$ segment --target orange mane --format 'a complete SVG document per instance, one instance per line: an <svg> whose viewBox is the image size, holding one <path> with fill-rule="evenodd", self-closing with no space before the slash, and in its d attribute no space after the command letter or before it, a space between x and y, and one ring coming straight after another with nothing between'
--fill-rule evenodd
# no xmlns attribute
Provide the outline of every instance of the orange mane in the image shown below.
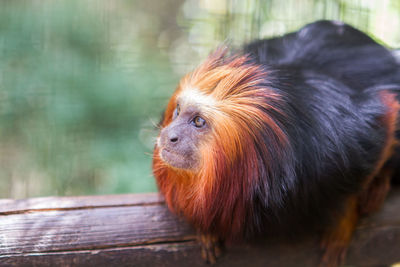
<svg viewBox="0 0 400 267"><path fill-rule="evenodd" d="M267 112L274 112L285 116L280 108L281 96L275 93L266 86L267 71L256 65L250 63L249 58L245 56L235 57L227 57L225 49L219 49L195 70L183 78L168 105L161 126L166 127L172 120L172 114L179 96L194 88L199 94L212 100L201 109L205 109L206 119L212 130L210 136L200 147L201 159L200 168L196 171L180 170L166 165L159 157L159 152L157 146L154 152L153 169L159 188L164 195L169 208L173 211L191 219L191 223L205 232L218 232L223 238L236 238L243 235L243 226L246 218L252 218L251 202L252 192L257 189L257 180L266 173L259 174L259 164L265 164L265 160L275 160L283 157L279 153L288 142L286 135L276 121ZM264 140L266 134L271 141L267 145ZM263 166L262 170L268 171L269 166Z"/></svg>

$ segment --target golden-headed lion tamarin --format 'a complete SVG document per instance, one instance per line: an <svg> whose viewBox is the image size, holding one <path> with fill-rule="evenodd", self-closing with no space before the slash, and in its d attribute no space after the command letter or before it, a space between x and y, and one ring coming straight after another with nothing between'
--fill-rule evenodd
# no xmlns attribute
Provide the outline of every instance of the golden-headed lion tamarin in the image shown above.
<svg viewBox="0 0 400 267"><path fill-rule="evenodd" d="M378 44L366 35L350 26L338 22L320 21L308 25L296 32L277 38L256 41L247 45L239 52L229 56L226 49L218 49L201 65L183 78L168 104L161 122L161 129L154 152L153 171L159 187L172 211L184 217L204 235L203 242L244 240L277 232L293 233L309 231L321 231L323 252L321 266L335 266L342 260L359 216L377 209L388 191L390 177L400 169L395 146L399 105L396 99L400 90L400 66L389 50ZM215 259L215 253L208 244L202 254L212 263Z"/></svg>

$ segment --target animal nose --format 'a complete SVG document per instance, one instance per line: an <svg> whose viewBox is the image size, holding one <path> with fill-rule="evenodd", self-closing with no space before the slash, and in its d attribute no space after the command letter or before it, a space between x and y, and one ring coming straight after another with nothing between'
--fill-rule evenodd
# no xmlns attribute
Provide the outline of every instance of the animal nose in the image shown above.
<svg viewBox="0 0 400 267"><path fill-rule="evenodd" d="M177 145L181 140L182 135L181 137L179 130L173 125L170 125L162 130L161 135L162 140L165 142L165 145L169 144L170 145Z"/></svg>

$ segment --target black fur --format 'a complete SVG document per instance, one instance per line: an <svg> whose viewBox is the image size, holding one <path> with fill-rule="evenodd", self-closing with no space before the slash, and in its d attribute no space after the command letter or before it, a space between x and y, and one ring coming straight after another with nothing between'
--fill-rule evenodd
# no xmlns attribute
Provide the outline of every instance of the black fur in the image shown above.
<svg viewBox="0 0 400 267"><path fill-rule="evenodd" d="M261 162L261 166L277 165L271 168L275 173L267 175L271 178L254 189L253 196L257 204L254 218L250 219L255 228L249 228L247 235L279 228L302 231L317 228L329 222L333 215L340 210L345 198L360 191L362 185L366 178L374 169L385 141L386 131L382 124L382 118L387 109L381 101L379 95L382 90L389 90L400 93L400 66L389 50L378 44L365 34L345 24L328 21L320 21L308 25L296 32L277 38L262 40L251 43L244 48L244 53L249 54L252 62L263 66L269 75L265 80L265 86L272 88L285 98L283 106L279 107L288 115L271 114L289 137L290 143L285 162ZM390 163L400 173L400 153L393 157ZM264 173L267 171L263 168L258 173ZM269 142L266 134L265 142Z"/></svg>

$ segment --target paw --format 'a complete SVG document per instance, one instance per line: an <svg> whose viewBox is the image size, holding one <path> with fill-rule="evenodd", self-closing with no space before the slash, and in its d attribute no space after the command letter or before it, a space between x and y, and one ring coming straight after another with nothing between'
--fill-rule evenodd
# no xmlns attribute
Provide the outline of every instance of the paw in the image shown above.
<svg viewBox="0 0 400 267"><path fill-rule="evenodd" d="M343 213L339 218L336 225L331 228L326 230L322 237L321 244L321 249L323 250L323 254L319 267L334 267L339 266L344 263L344 261L349 244L359 217L358 210L358 198L353 197L348 199L348 201L345 206L345 209Z"/></svg>
<svg viewBox="0 0 400 267"><path fill-rule="evenodd" d="M320 262L319 267L336 267L342 265L344 262L347 250L347 245L345 244L337 244L339 243L334 244L330 244L325 242L322 245L324 252Z"/></svg>
<svg viewBox="0 0 400 267"><path fill-rule="evenodd" d="M217 260L218 257L221 256L222 252L222 243L219 239L219 238L213 235L209 234L199 234L198 237L199 242L201 246L201 251L202 257L207 263L211 264L215 264Z"/></svg>

